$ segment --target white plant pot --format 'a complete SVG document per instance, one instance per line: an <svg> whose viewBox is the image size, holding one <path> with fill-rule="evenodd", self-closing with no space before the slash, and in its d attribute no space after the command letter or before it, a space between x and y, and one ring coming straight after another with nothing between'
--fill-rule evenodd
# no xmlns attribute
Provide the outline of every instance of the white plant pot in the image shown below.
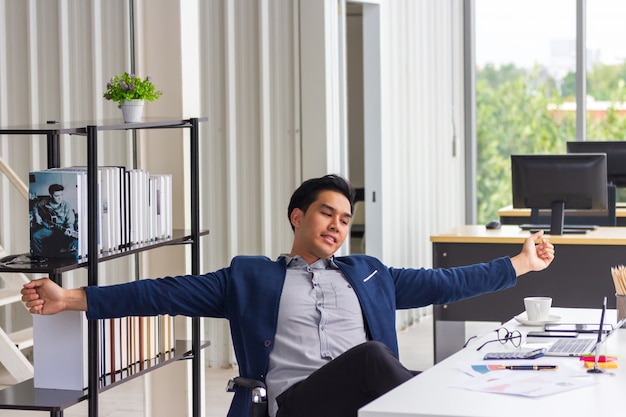
<svg viewBox="0 0 626 417"><path fill-rule="evenodd" d="M144 104L144 100L136 99L131 100L122 102L119 106L122 111L123 115L124 122L129 123L135 123L141 120Z"/></svg>

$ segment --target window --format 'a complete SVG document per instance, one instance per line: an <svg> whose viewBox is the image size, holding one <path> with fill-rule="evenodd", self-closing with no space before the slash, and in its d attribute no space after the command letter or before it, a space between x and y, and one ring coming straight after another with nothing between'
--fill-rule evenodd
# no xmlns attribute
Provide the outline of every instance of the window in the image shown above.
<svg viewBox="0 0 626 417"><path fill-rule="evenodd" d="M596 0L587 2L587 30L586 34L587 56L587 120L586 139L591 140L626 140L626 45L623 41L626 37L626 28L623 24L626 13L626 3L621 0ZM626 188L617 188L617 201L622 202L626 201Z"/></svg>
<svg viewBox="0 0 626 417"><path fill-rule="evenodd" d="M510 155L514 153L540 153L565 152L565 142L575 137L575 110L566 112L561 110L575 103L575 90L562 90L570 74L576 74L576 3L569 0L531 0L514 4L497 0L475 0L476 118L477 159L476 164L477 220L480 224L497 217L498 210L512 203L511 190Z"/></svg>

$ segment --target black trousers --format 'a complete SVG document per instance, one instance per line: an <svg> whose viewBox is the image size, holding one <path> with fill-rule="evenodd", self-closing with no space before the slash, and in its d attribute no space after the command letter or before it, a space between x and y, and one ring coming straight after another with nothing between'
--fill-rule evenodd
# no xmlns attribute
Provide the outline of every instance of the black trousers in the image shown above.
<svg viewBox="0 0 626 417"><path fill-rule="evenodd" d="M294 385L278 396L277 401L279 409L276 417L344 417L357 416L358 409L373 400L413 377L415 373L405 368L391 351L382 342L368 341L349 350L313 373L306 379Z"/></svg>

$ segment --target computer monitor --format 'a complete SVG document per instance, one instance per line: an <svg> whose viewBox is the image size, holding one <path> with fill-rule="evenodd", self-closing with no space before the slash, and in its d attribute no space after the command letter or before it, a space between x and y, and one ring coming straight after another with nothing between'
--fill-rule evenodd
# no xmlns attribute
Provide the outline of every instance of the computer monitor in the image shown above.
<svg viewBox="0 0 626 417"><path fill-rule="evenodd" d="M513 208L551 209L551 217L549 234L559 235L564 233L564 209L591 210L608 211L607 184L607 169L606 154L590 154L543 154L511 155L511 163Z"/></svg>
<svg viewBox="0 0 626 417"><path fill-rule="evenodd" d="M605 153L607 156L607 177L609 182L617 187L626 187L626 141L569 141L567 144L567 153Z"/></svg>

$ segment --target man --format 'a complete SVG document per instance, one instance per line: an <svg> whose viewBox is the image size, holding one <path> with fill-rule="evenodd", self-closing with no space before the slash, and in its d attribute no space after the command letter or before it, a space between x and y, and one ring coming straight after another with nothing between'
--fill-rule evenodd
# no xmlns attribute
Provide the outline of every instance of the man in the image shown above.
<svg viewBox="0 0 626 417"><path fill-rule="evenodd" d="M304 182L293 194L288 209L288 215L294 234L291 252L273 261L265 257L235 257L229 267L205 275L142 280L120 285L63 290L47 278L25 284L22 299L32 314L52 314L65 310L86 311L89 319L130 315L181 314L189 316L223 317L229 319L234 347L241 376L266 381L268 389L270 415L279 417L356 416L358 408L412 377L412 373L403 367L397 359L398 350L395 326L395 310L450 302L515 285L517 276L546 268L554 258L554 247L545 239L535 245L543 232L530 236L524 243L521 253L512 258L504 257L488 263L444 270L388 268L377 259L364 255L333 257L348 235L353 206L354 191L347 181L333 174ZM235 393L228 416L248 416L249 397L244 388Z"/></svg>
<svg viewBox="0 0 626 417"><path fill-rule="evenodd" d="M76 215L70 206L63 198L64 190L64 186L60 184L52 184L48 187L49 197L44 197L35 203L32 210L33 220L36 226L31 237L31 254L34 255L55 257L64 254L71 254L76 257L77 251L77 232L75 228Z"/></svg>

